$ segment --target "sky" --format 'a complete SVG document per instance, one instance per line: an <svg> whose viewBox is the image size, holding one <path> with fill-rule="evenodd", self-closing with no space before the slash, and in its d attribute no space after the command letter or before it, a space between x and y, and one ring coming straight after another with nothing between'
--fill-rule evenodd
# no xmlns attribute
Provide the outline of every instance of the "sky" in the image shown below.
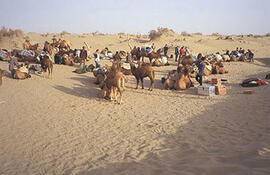
<svg viewBox="0 0 270 175"><path fill-rule="evenodd" d="M270 33L270 0L0 0L0 26L4 26L14 29L21 29L26 32L51 33L56 33L64 31L72 33L89 33L97 31L104 33L117 33L121 32L128 33L147 33L151 30L161 27L166 27L172 29L178 33L185 31L189 33L200 32L204 34L209 34L217 32L223 34L263 34Z"/></svg>

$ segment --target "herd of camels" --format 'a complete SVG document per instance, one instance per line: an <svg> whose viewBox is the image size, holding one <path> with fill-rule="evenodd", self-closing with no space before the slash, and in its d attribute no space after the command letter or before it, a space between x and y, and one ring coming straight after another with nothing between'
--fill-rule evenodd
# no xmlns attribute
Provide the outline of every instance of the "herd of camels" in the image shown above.
<svg viewBox="0 0 270 175"><path fill-rule="evenodd" d="M125 84L127 80L126 76L131 75L135 77L137 84L136 89L141 81L142 90L144 87L143 79L147 77L150 79L150 85L149 89L151 92L154 88L155 72L152 66L165 66L162 62L158 61L162 56L162 49L158 49L157 51L152 50L150 53L143 51L138 47L130 47L131 51L127 53L126 58L130 65L129 71L121 66L122 57L120 57L118 52L114 53L112 66L105 66L106 72L99 71L99 74L97 70L93 71L95 76L95 83L98 84L101 90L101 97L114 101L122 102L122 96L125 89ZM196 67L196 63L203 55L199 54L196 61L192 55L184 55L178 59L178 63L176 69L169 72L165 78L164 87L166 89L184 90L193 86L191 79L195 77L197 72ZM52 76L53 66L53 61L52 59L55 54L60 52L65 53L70 56L75 51L71 49L71 43L69 41L53 38L52 44L47 41L44 44L43 51L47 53L41 57L41 66L45 73L48 69L48 74ZM205 61L207 65L204 69L204 75L229 73L228 71L224 66L223 62L230 61L248 61L244 54L240 58L236 58L235 55L223 54L222 59L218 59L214 53L213 55L213 59ZM37 44L32 45L28 39L23 44L23 50L33 50L38 56L39 52L38 49L39 45ZM2 76L7 72L0 69L0 86L2 83ZM145 57L149 57L149 64L144 61ZM118 94L120 94L120 100L117 99Z"/></svg>

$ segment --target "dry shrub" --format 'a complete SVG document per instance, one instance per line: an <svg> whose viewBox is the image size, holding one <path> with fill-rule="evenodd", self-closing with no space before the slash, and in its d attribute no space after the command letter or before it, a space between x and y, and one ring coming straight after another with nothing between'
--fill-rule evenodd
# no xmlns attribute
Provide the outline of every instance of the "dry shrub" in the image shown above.
<svg viewBox="0 0 270 175"><path fill-rule="evenodd" d="M252 37L254 35L252 34L248 34L247 37Z"/></svg>
<svg viewBox="0 0 270 175"><path fill-rule="evenodd" d="M7 29L7 28L3 26L0 31L0 37L22 37L24 33L22 30L16 29L15 30L11 29Z"/></svg>
<svg viewBox="0 0 270 175"><path fill-rule="evenodd" d="M266 33L265 35L266 37L270 37L270 33Z"/></svg>
<svg viewBox="0 0 270 175"><path fill-rule="evenodd" d="M176 33L171 29L159 27L157 30L152 30L150 31L148 37L149 35L150 40L154 40L158 39L162 36L172 36Z"/></svg>
<svg viewBox="0 0 270 175"><path fill-rule="evenodd" d="M63 31L59 34L61 35L65 35L70 34L70 33L66 31Z"/></svg>
<svg viewBox="0 0 270 175"><path fill-rule="evenodd" d="M216 32L217 33L212 33L211 36L221 36L221 34L220 34Z"/></svg>
<svg viewBox="0 0 270 175"><path fill-rule="evenodd" d="M180 33L182 34L180 35L185 36L192 36L189 34L185 31L184 31Z"/></svg>
<svg viewBox="0 0 270 175"><path fill-rule="evenodd" d="M202 36L203 34L199 32L195 33L192 34L194 35L198 35Z"/></svg>
<svg viewBox="0 0 270 175"><path fill-rule="evenodd" d="M149 36L150 40L155 40L161 37L162 34L156 31L156 30L152 30L149 32Z"/></svg>
<svg viewBox="0 0 270 175"><path fill-rule="evenodd" d="M260 35L255 35L252 37L257 38L262 38L264 36Z"/></svg>
<svg viewBox="0 0 270 175"><path fill-rule="evenodd" d="M226 40L232 40L234 39L230 36L227 36L223 39Z"/></svg>
<svg viewBox="0 0 270 175"><path fill-rule="evenodd" d="M215 40L222 40L223 38L224 37L220 36Z"/></svg>
<svg viewBox="0 0 270 175"><path fill-rule="evenodd" d="M117 34L119 35L125 35L125 33L124 32L120 32L120 33Z"/></svg>

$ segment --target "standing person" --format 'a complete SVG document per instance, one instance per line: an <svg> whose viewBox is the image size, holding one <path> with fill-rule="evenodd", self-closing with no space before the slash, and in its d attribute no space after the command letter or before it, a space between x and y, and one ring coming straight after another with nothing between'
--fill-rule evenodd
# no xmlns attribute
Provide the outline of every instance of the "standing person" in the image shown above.
<svg viewBox="0 0 270 175"><path fill-rule="evenodd" d="M204 60L205 62L205 57L203 57L199 60L199 64L198 62L197 66L199 70L198 74L196 75L196 79L200 84L201 86L202 84L202 79L204 72L205 65Z"/></svg>
<svg viewBox="0 0 270 175"><path fill-rule="evenodd" d="M167 58L167 53L169 48L168 48L167 44L165 44L164 49L164 54Z"/></svg>
<svg viewBox="0 0 270 175"><path fill-rule="evenodd" d="M185 49L185 55L189 55L189 50L186 46Z"/></svg>
<svg viewBox="0 0 270 175"><path fill-rule="evenodd" d="M180 53L181 57L184 56L185 52L184 46L182 46L180 50Z"/></svg>
<svg viewBox="0 0 270 175"><path fill-rule="evenodd" d="M178 58L179 52L179 47L177 45L175 48L175 61L176 63Z"/></svg>
<svg viewBox="0 0 270 175"><path fill-rule="evenodd" d="M99 68L100 66L100 61L99 50L98 48L94 54L95 61L96 65L96 68Z"/></svg>
<svg viewBox="0 0 270 175"><path fill-rule="evenodd" d="M153 42L151 46L152 51L155 51L155 46Z"/></svg>
<svg viewBox="0 0 270 175"><path fill-rule="evenodd" d="M81 52L80 51L80 56L81 62L79 63L83 62L85 65L85 62L87 58L88 54L87 56L87 50L85 50L85 46L83 46Z"/></svg>

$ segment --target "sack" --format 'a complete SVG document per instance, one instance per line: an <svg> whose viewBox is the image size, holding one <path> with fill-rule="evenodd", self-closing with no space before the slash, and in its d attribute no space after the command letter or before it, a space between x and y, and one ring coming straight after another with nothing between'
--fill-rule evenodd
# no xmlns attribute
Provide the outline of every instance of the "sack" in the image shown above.
<svg viewBox="0 0 270 175"><path fill-rule="evenodd" d="M0 53L0 60L6 60L7 54L1 50Z"/></svg>
<svg viewBox="0 0 270 175"><path fill-rule="evenodd" d="M243 82L241 84L242 87L256 87L260 85L260 84L256 82L260 80L257 78L248 78L250 79L243 80Z"/></svg>

